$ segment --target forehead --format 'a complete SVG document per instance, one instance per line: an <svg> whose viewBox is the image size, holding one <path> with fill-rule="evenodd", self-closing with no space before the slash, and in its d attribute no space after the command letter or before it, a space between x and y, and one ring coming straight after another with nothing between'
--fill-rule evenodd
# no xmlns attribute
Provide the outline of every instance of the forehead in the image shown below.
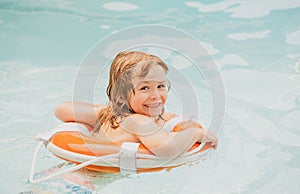
<svg viewBox="0 0 300 194"><path fill-rule="evenodd" d="M162 82L166 81L166 73L164 69L159 65L151 65L147 71L147 72L142 72L140 71L144 68L142 66L138 66L138 64L134 69L134 75L132 81L132 82L134 85L139 83L142 82L154 82L152 81L158 82ZM139 76L139 74L143 74L145 73L145 77Z"/></svg>

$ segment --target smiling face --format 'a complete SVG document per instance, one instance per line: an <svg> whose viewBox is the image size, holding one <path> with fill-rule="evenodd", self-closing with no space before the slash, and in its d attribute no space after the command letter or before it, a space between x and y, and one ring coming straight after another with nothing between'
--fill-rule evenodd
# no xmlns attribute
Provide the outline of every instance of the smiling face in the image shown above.
<svg viewBox="0 0 300 194"><path fill-rule="evenodd" d="M152 117L158 116L162 113L167 97L168 87L166 77L166 73L162 66L155 64L149 66L149 68L144 74L146 75L140 76L138 75L133 77L132 83L134 90L130 96L129 100L129 104L132 110L136 113L146 115ZM135 72L139 72L142 67L136 66L135 68Z"/></svg>
<svg viewBox="0 0 300 194"><path fill-rule="evenodd" d="M106 90L109 100L109 105L99 114L98 119L100 124L99 126L106 122L110 122L112 127L115 128L119 126L119 122L122 121L122 117L123 117L136 113L154 117L158 116L161 117L164 111L164 107L167 97L167 91L169 88L169 82L166 82L166 74L169 70L167 64L162 61L159 57L146 53L138 51L123 51L116 56L111 65L110 70L109 82Z"/></svg>

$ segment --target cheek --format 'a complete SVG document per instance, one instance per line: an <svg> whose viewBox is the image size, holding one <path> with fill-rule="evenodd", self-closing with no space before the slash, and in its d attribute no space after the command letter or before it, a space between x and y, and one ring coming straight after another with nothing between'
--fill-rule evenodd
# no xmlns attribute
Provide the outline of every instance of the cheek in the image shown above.
<svg viewBox="0 0 300 194"><path fill-rule="evenodd" d="M141 97L142 96L136 95L132 95L130 98L129 102L131 107L134 108L138 107L141 103L142 102Z"/></svg>
<svg viewBox="0 0 300 194"><path fill-rule="evenodd" d="M163 101L164 104L166 102L168 97L167 92L164 92L161 96L161 97Z"/></svg>

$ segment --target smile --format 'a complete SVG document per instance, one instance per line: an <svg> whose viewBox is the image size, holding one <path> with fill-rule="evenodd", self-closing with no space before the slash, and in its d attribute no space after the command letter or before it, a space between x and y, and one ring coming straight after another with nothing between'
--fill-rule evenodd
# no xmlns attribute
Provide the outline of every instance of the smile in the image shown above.
<svg viewBox="0 0 300 194"><path fill-rule="evenodd" d="M151 104L147 104L143 106L145 106L149 108L156 108L160 107L161 103L155 103Z"/></svg>

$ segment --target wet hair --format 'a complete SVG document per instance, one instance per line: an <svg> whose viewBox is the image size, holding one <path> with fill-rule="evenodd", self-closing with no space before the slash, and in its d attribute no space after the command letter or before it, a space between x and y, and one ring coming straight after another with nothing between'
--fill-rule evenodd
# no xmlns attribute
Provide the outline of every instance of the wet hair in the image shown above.
<svg viewBox="0 0 300 194"><path fill-rule="evenodd" d="M104 123L109 122L112 128L117 128L123 117L135 113L131 107L129 103L130 95L135 94L134 87L131 81L136 76L143 78L147 76L152 66L157 65L161 66L166 73L169 71L168 67L159 57L144 52L136 51L123 51L116 56L113 61L110 68L110 72L109 81L106 91L107 95L109 99L109 103L106 108L102 109L98 114L98 119L93 132L95 133L99 132L100 128ZM161 115L164 110L164 108L162 112L159 116L162 119ZM138 66L140 68L134 68ZM138 69L138 72L135 70Z"/></svg>

